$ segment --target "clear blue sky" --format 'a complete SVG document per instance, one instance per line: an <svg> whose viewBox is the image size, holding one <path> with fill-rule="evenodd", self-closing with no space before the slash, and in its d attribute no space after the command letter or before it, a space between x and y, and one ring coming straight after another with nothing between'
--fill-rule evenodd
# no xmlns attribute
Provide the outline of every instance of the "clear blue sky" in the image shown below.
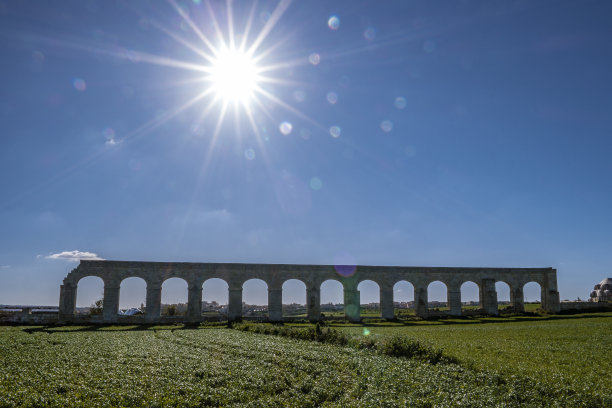
<svg viewBox="0 0 612 408"><path fill-rule="evenodd" d="M345 259L359 264L461 266L556 267L562 299L586 298L595 283L612 274L612 47L612 3L605 1L450 2L446 1L298 1L288 4L267 1L234 3L231 19L225 2L207 2L81 1L68 2L2 1L0 13L0 304L57 304L61 280L76 264L71 257L88 256L122 260L305 263L329 264ZM233 34L239 44L250 19L247 46L262 38L254 53L262 80L247 110L231 103L221 121L222 102L211 92L181 111L186 104L210 88L208 56ZM80 292L79 304L91 303L102 290L93 286ZM255 304L266 301L255 285L244 296ZM127 293L138 293L137 304L144 300L144 284L131 286ZM288 291L287 302L304 298L298 287ZM165 296L187 297L179 284ZM377 299L376 291L365 287L361 299ZM211 15L215 15L223 40L218 36Z"/></svg>

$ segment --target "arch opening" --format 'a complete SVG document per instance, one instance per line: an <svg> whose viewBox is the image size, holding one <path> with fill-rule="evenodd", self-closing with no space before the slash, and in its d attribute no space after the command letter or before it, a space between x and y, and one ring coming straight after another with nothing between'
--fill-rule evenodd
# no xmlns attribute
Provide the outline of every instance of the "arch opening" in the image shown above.
<svg viewBox="0 0 612 408"><path fill-rule="evenodd" d="M203 283L202 292L202 316L209 317L213 317L226 316L229 300L229 285L225 280L218 278L210 278Z"/></svg>
<svg viewBox="0 0 612 408"><path fill-rule="evenodd" d="M511 290L509 284L505 282L501 281L496 281L495 285L497 296L498 307L501 312L507 309L511 309L513 306L511 303L511 299L510 294Z"/></svg>
<svg viewBox="0 0 612 408"><path fill-rule="evenodd" d="M188 283L182 278L173 277L166 280L162 283L161 306L161 316L184 316L187 314L188 290Z"/></svg>
<svg viewBox="0 0 612 408"><path fill-rule="evenodd" d="M531 312L536 310L541 307L541 295L542 289L539 283L532 281L527 283L523 287L523 293L524 307L526 312Z"/></svg>
<svg viewBox="0 0 612 408"><path fill-rule="evenodd" d="M122 280L120 285L119 302L119 315L130 316L142 315L145 313L146 303L146 284L145 280L139 277L129 277Z"/></svg>
<svg viewBox="0 0 612 408"><path fill-rule="evenodd" d="M364 317L381 317L380 294L380 288L378 284L371 280L363 280L358 284L357 289L360 294L360 315Z"/></svg>
<svg viewBox="0 0 612 408"><path fill-rule="evenodd" d="M320 289L320 310L322 316L344 317L344 289L342 284L338 281L334 279L328 279L321 284Z"/></svg>
<svg viewBox="0 0 612 408"><path fill-rule="evenodd" d="M394 312L395 316L399 318L403 317L412 316L415 314L414 297L414 285L408 281L402 280L395 283L393 290Z"/></svg>
<svg viewBox="0 0 612 408"><path fill-rule="evenodd" d="M282 315L288 317L306 317L307 312L306 307L306 286L303 281L296 279L289 279L282 284Z"/></svg>
<svg viewBox="0 0 612 408"><path fill-rule="evenodd" d="M243 294L242 313L243 317L264 317L268 316L268 286L266 282L260 279L253 278L248 280L243 283Z"/></svg>
<svg viewBox="0 0 612 408"><path fill-rule="evenodd" d="M77 284L76 303L76 315L88 315L92 317L102 317L103 311L104 289L104 282L101 277L93 276L88 276L80 279Z"/></svg>
<svg viewBox="0 0 612 408"><path fill-rule="evenodd" d="M467 281L462 284L460 288L461 296L461 306L462 314L467 313L474 313L478 311L482 308L480 297L480 288L478 284L473 281Z"/></svg>
<svg viewBox="0 0 612 408"><path fill-rule="evenodd" d="M445 313L449 311L448 302L447 289L447 285L441 281L437 280L432 282L428 286L428 310L435 313L436 312Z"/></svg>

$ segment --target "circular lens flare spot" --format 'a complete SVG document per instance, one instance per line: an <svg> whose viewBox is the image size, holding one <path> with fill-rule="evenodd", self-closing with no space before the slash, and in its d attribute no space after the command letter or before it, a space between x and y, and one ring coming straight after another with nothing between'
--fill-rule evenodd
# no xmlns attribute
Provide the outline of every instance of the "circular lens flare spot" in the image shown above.
<svg viewBox="0 0 612 408"><path fill-rule="evenodd" d="M310 186L312 190L319 190L322 188L323 184L320 178L316 177L312 177L310 181Z"/></svg>
<svg viewBox="0 0 612 408"><path fill-rule="evenodd" d="M329 17L328 22L328 27L332 30L338 30L338 29L340 25L340 20L338 16L334 15L333 15Z"/></svg>
<svg viewBox="0 0 612 408"><path fill-rule="evenodd" d="M334 92L328 92L326 96L327 101L331 104L336 104L338 100L338 94Z"/></svg>
<svg viewBox="0 0 612 408"><path fill-rule="evenodd" d="M245 150L244 155L247 160L254 160L255 158L255 151L251 148L249 148Z"/></svg>
<svg viewBox="0 0 612 408"><path fill-rule="evenodd" d="M317 53L313 53L309 55L308 59L311 64L316 66L317 65L320 63L320 55Z"/></svg>
<svg viewBox="0 0 612 408"><path fill-rule="evenodd" d="M338 126L332 126L329 131L331 136L335 138L339 138L341 134L341 128Z"/></svg>
<svg viewBox="0 0 612 408"><path fill-rule="evenodd" d="M385 120L381 122L380 126L381 130L382 130L387 133L390 132L393 128L393 123L389 120Z"/></svg>
<svg viewBox="0 0 612 408"><path fill-rule="evenodd" d="M284 135L289 135L292 131L292 124L289 122L285 121L281 123L279 127L280 132Z"/></svg>
<svg viewBox="0 0 612 408"><path fill-rule="evenodd" d="M399 96L395 98L395 100L394 104L396 108L402 110L406 107L407 103L406 99L404 97L400 96Z"/></svg>
<svg viewBox="0 0 612 408"><path fill-rule="evenodd" d="M334 268L338 274L344 277L348 277L353 276L356 270L356 262L354 258L350 254L346 253L341 253L334 256Z"/></svg>
<svg viewBox="0 0 612 408"><path fill-rule="evenodd" d="M237 49L226 49L219 50L212 62L210 69L210 80L212 84L212 88L217 97L227 102L240 102L244 104L248 103L257 88L259 80L258 69L256 63L247 53Z"/></svg>
<svg viewBox="0 0 612 408"><path fill-rule="evenodd" d="M365 39L368 41L372 41L375 39L376 35L376 30L374 27L370 26L368 27L367 27L363 34Z"/></svg>
<svg viewBox="0 0 612 408"><path fill-rule="evenodd" d="M73 87L78 91L82 92L85 91L87 87L86 83L83 79L79 78L74 78L72 82Z"/></svg>

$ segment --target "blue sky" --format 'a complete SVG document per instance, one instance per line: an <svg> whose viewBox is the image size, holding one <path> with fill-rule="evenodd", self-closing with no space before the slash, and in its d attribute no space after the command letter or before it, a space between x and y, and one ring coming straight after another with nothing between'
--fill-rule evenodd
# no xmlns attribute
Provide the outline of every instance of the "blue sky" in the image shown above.
<svg viewBox="0 0 612 408"><path fill-rule="evenodd" d="M435 2L314 1L286 3L270 2L234 2L229 20L226 2L178 2L61 2L0 2L0 231L0 304L57 304L61 279L77 264L71 259L80 255L123 260L332 264L344 259L360 264L399 265L557 267L561 299L586 298L594 284L612 273L612 226L612 154L611 3L603 1ZM221 46L211 16L215 16L224 41L229 43L231 19L237 44L252 15L246 43L251 45L262 31L269 30L254 52L267 79L249 102L252 123L243 107L230 105L221 121L222 103L211 93L184 109L180 108L212 86L205 78L210 62L199 54L211 51L179 10L215 48ZM92 302L102 290L93 283L78 294L80 305ZM244 296L254 303L265 303L264 290L253 285ZM185 288L171 282L165 296L187 299ZM144 284L126 289L138 305L144 297ZM298 286L289 289L286 302L303 298ZM365 287L361 299L376 300L375 290Z"/></svg>

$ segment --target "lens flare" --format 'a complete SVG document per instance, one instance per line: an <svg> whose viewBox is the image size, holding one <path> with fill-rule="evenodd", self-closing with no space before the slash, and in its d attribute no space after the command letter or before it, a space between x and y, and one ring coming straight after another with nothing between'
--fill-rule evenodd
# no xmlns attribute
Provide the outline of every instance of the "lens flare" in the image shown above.
<svg viewBox="0 0 612 408"><path fill-rule="evenodd" d="M338 94L334 92L328 92L326 96L327 101L331 104L336 104L338 100Z"/></svg>
<svg viewBox="0 0 612 408"><path fill-rule="evenodd" d="M332 30L338 30L340 25L340 20L338 16L334 15L333 15L329 17L328 22L328 27Z"/></svg>
<svg viewBox="0 0 612 408"><path fill-rule="evenodd" d="M279 127L280 132L284 135L289 135L292 131L293 127L291 123L286 121L285 121L281 123Z"/></svg>
<svg viewBox="0 0 612 408"><path fill-rule="evenodd" d="M323 185L323 184L320 178L316 177L312 177L310 181L310 188L316 191L321 189Z"/></svg>
<svg viewBox="0 0 612 408"><path fill-rule="evenodd" d="M400 96L396 97L394 104L397 109L402 110L406 107L407 103L406 99L404 97Z"/></svg>
<svg viewBox="0 0 612 408"><path fill-rule="evenodd" d="M319 54L317 53L313 53L309 55L308 59L311 64L316 66L317 65L319 64L321 59Z"/></svg>
<svg viewBox="0 0 612 408"><path fill-rule="evenodd" d="M382 130L387 133L390 132L393 128L393 123L389 120L385 120L381 122L380 126L381 130Z"/></svg>
<svg viewBox="0 0 612 408"><path fill-rule="evenodd" d="M338 126L332 126L329 131L331 136L335 138L339 138L341 134L341 128Z"/></svg>
<svg viewBox="0 0 612 408"><path fill-rule="evenodd" d="M72 82L73 87L78 91L82 92L85 91L87 87L86 83L83 79L79 78L74 78Z"/></svg>
<svg viewBox="0 0 612 408"><path fill-rule="evenodd" d="M251 148L249 148L245 150L244 155L247 160L254 160L255 158L255 151Z"/></svg>

